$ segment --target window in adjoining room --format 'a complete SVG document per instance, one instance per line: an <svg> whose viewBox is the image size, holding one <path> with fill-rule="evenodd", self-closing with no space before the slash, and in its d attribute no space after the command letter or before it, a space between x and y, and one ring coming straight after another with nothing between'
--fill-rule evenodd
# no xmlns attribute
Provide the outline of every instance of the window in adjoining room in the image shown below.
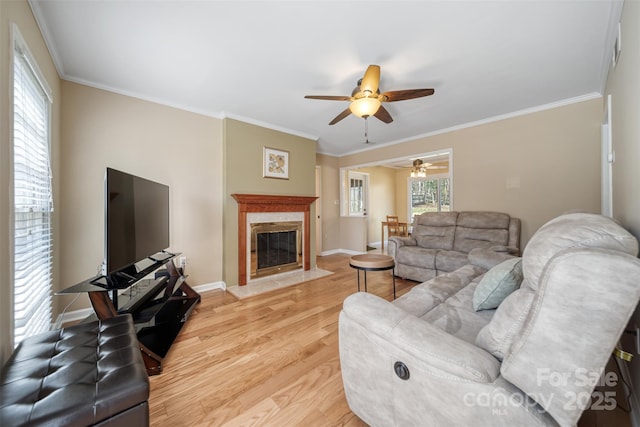
<svg viewBox="0 0 640 427"><path fill-rule="evenodd" d="M15 24L12 28L13 48L13 85L12 102L13 116L12 131L13 149L12 168L13 192L13 305L13 336L14 346L29 336L49 330L52 319L51 301L52 283L52 215L53 207L50 156L50 119L51 97L48 87Z"/></svg>
<svg viewBox="0 0 640 427"><path fill-rule="evenodd" d="M442 176L431 176L424 178L410 178L409 193L409 205L410 219L425 212L438 212L451 210L450 195L450 175L444 175Z"/></svg>

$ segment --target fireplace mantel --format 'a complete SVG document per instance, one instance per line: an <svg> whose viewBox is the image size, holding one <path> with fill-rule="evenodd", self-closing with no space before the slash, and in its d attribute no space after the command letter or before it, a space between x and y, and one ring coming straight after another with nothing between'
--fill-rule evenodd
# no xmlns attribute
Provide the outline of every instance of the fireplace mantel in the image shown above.
<svg viewBox="0 0 640 427"><path fill-rule="evenodd" d="M230 194L238 202L238 262L239 274L238 279L241 286L247 284L247 213L256 212L304 212L303 233L303 266L304 270L310 270L310 205L318 198L314 196L269 195L257 194L237 194Z"/></svg>

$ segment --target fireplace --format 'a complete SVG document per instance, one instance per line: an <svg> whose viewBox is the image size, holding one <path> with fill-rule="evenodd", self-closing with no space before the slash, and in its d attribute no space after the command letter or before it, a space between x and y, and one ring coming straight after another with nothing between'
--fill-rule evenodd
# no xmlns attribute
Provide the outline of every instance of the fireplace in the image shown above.
<svg viewBox="0 0 640 427"><path fill-rule="evenodd" d="M250 279L276 274L302 268L302 221L283 221L262 223L258 222L250 224L251 232Z"/></svg>
<svg viewBox="0 0 640 427"><path fill-rule="evenodd" d="M244 194L231 194L238 204L238 285L246 285L253 276L253 269L251 263L253 256L251 245L253 239L251 224L260 223L271 223L296 222L301 224L301 230L296 231L296 244L300 246L296 250L296 263L300 262L302 267L305 271L310 270L311 239L310 206L318 198L314 196L291 196ZM274 272L279 273L284 270Z"/></svg>

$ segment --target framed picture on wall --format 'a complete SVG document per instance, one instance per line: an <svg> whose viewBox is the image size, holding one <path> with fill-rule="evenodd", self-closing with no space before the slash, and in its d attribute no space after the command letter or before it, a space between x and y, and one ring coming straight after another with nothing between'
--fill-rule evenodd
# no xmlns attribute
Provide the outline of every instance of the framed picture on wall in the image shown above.
<svg viewBox="0 0 640 427"><path fill-rule="evenodd" d="M264 164L263 177L283 179L289 179L289 152L287 151L264 147L264 158L263 160Z"/></svg>

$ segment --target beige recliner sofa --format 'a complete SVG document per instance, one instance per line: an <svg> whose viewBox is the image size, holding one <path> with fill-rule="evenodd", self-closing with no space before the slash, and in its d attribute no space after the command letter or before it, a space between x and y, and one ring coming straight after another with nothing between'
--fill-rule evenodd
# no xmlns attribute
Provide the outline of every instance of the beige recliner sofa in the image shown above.
<svg viewBox="0 0 640 427"><path fill-rule="evenodd" d="M520 243L520 220L505 213L493 212L471 211L467 212L429 212L414 216L411 237L389 237L388 254L395 259L396 267L394 271L395 275L403 278L421 282L432 279L440 274L454 271L468 263L467 256L472 249L492 247L518 254Z"/></svg>
<svg viewBox="0 0 640 427"><path fill-rule="evenodd" d="M339 344L342 375L347 401L353 412L371 426L449 426L456 425L495 426L571 426L577 423L609 358L640 298L640 264L637 239L612 220L596 214L574 213L555 218L540 228L526 245L521 262L523 280L519 289L510 294L494 309L475 311L473 305L474 293L484 276L491 275L508 255L492 253L484 248L471 251L468 264L457 270L416 286L409 292L391 303L368 293L356 293L346 298L339 319Z"/></svg>

